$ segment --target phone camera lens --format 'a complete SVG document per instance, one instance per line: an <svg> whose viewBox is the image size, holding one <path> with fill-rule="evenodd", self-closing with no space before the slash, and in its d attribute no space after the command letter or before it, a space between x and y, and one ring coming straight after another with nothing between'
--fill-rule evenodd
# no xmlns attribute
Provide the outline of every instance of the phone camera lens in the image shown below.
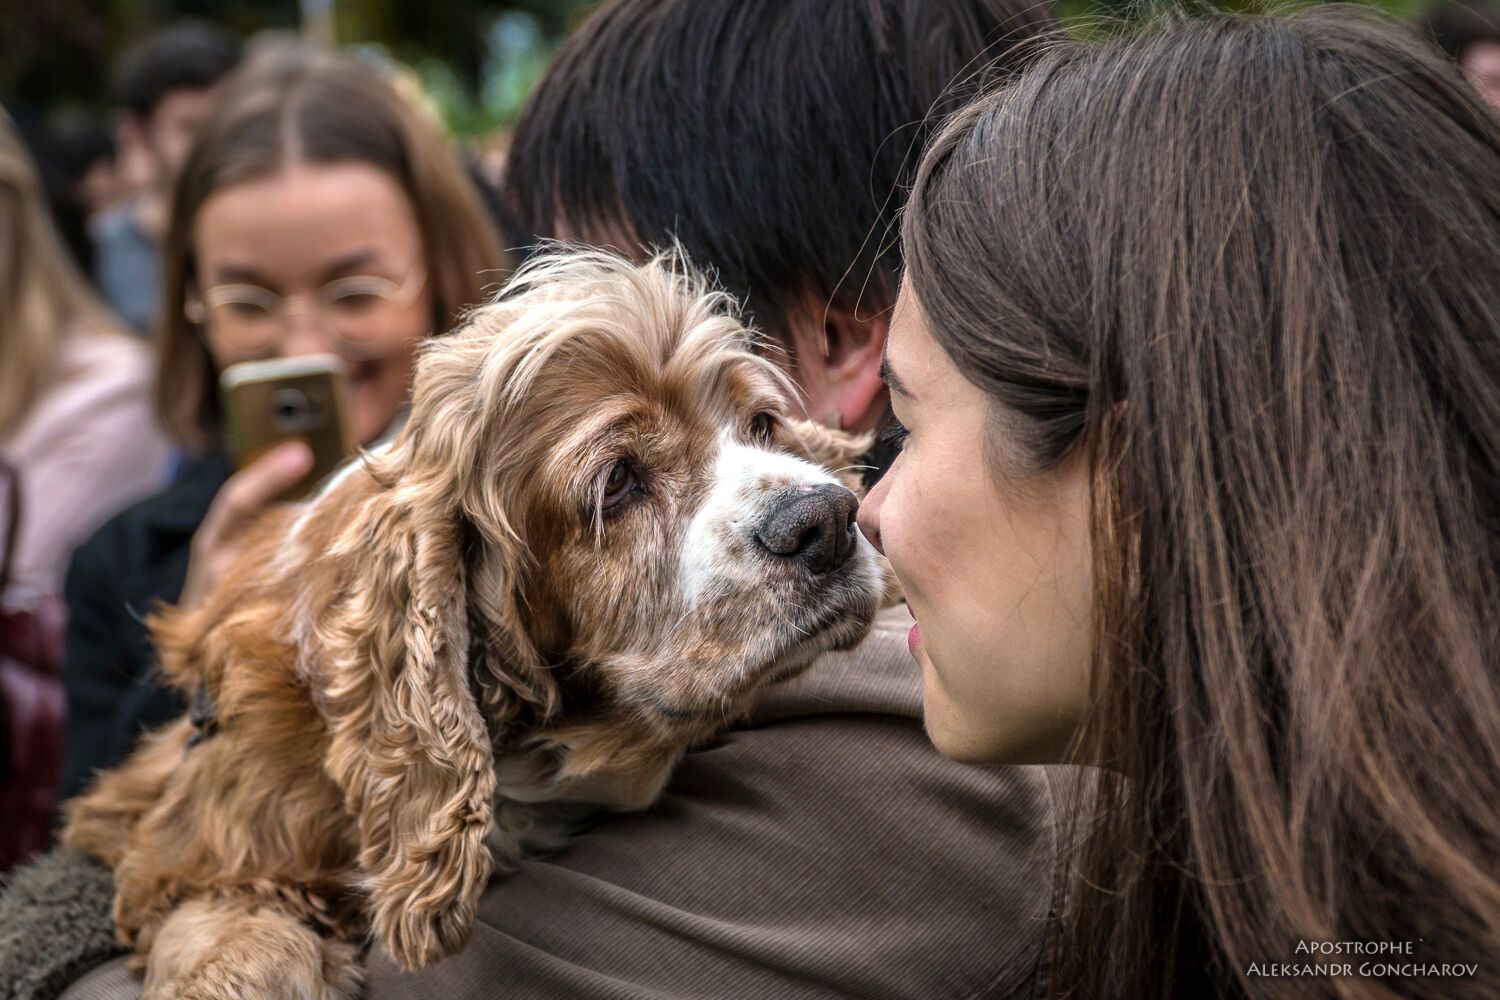
<svg viewBox="0 0 1500 1000"><path fill-rule="evenodd" d="M317 409L301 390L293 388L284 388L276 391L271 398L271 410L276 429L284 433L304 430L312 423Z"/></svg>

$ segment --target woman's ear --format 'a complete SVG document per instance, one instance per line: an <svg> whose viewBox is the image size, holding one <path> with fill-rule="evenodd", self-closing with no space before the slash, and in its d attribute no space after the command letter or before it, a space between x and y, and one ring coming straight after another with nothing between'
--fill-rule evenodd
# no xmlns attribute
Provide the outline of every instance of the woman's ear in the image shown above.
<svg viewBox="0 0 1500 1000"><path fill-rule="evenodd" d="M471 692L466 577L460 526L445 497L415 498L399 487L386 490L366 511L361 528L367 548L357 560L352 598L340 607L329 633L333 659L327 696L331 735L327 771L340 787L357 825L359 856L375 936L404 968L413 969L457 950L468 936L481 892L493 868L486 839L491 823L495 777L489 733Z"/></svg>

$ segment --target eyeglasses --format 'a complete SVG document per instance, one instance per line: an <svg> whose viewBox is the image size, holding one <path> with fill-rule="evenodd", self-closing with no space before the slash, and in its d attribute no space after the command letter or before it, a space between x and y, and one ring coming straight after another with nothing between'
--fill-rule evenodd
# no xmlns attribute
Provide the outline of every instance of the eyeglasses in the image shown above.
<svg viewBox="0 0 1500 1000"><path fill-rule="evenodd" d="M401 283L374 275L348 276L331 281L314 292L284 296L258 285L238 283L216 285L186 299L183 313L190 322L209 325L212 335L231 351L248 354L271 348L295 311L297 300L307 299L306 308L325 330L356 349L379 343L389 335L394 312L411 305L427 281L427 270L418 264Z"/></svg>

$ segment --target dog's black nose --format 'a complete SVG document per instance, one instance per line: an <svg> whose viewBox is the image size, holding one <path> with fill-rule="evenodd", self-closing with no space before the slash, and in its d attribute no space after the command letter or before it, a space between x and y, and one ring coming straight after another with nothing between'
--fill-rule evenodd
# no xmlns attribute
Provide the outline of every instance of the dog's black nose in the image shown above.
<svg viewBox="0 0 1500 1000"><path fill-rule="evenodd" d="M852 492L839 485L826 484L791 488L779 494L755 532L756 538L767 551L778 557L801 560L813 573L823 573L842 565L855 550L856 538L855 516L859 502Z"/></svg>

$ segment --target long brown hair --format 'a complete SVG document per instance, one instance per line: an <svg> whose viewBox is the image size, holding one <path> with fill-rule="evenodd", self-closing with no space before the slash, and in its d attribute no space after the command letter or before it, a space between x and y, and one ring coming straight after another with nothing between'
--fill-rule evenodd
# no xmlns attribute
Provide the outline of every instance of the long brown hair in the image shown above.
<svg viewBox="0 0 1500 1000"><path fill-rule="evenodd" d="M50 217L38 171L9 116L0 109L0 441L16 430L51 378L55 376L62 339L83 327L92 333L125 334L75 267Z"/></svg>
<svg viewBox="0 0 1500 1000"><path fill-rule="evenodd" d="M1050 44L1019 81L961 112L928 150L903 222L909 281L939 343L1007 419L1019 413L1036 468L1083 449L1093 471L1095 665L1078 758L1106 765L1097 784L1081 785L1079 847L1065 884L1071 899L1059 934L1053 990L1064 996L1495 997L1500 979L1500 241L1500 123L1443 58L1401 27L1342 9L1290 16L1178 18L1095 46ZM1396 964L1478 963L1478 974L1437 979L1361 976L1369 955L1308 952L1309 942L1411 942ZM1250 978L1253 963L1349 963L1352 977Z"/></svg>
<svg viewBox="0 0 1500 1000"><path fill-rule="evenodd" d="M221 188L270 175L293 163L368 163L394 177L413 205L422 233L434 298L433 330L447 331L464 309L483 301L486 287L503 279L504 256L477 193L435 125L378 72L354 58L298 45L285 44L253 54L242 68L225 80L175 184L162 258L164 311L156 403L164 425L177 442L196 450L214 445L221 421L212 362L197 325L186 319L183 307L194 275L193 227L202 204Z"/></svg>

